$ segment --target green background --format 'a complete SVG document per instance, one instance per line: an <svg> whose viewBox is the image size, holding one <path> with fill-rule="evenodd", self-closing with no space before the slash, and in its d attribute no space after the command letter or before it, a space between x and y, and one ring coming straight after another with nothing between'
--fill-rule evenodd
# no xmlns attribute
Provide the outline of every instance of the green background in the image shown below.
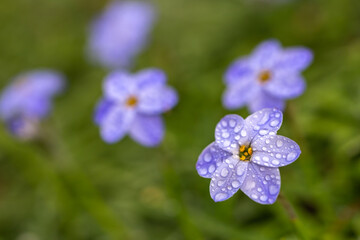
<svg viewBox="0 0 360 240"><path fill-rule="evenodd" d="M0 239L33 240L96 239L163 239L167 240L188 239L192 240L249 239L359 239L360 231L360 0L300 0L296 1L216 0L157 0L159 17L147 49L137 58L134 71L149 67L160 67L168 74L169 84L178 89L180 100L178 106L164 115L167 129L165 138L160 147L151 149L143 147L127 138L113 145L107 145L99 138L99 131L92 121L93 108L102 93L101 84L108 71L87 61L85 57L85 49L90 21L101 12L107 1L99 0L0 0L0 88L5 87L14 76L23 71L39 68L52 68L64 72L68 80L66 92L55 100L53 113L42 124L42 141L21 142L9 135L4 127L0 127ZM265 206L255 203L240 191L227 201L215 204L209 195L209 179L200 178L195 169L197 158L204 147L214 140L214 129L220 118L229 113L237 113L244 117L248 115L246 108L235 111L226 111L221 104L221 95L225 88L221 77L232 61L240 56L249 54L258 43L269 38L279 39L284 46L303 45L313 49L315 57L314 62L304 73L308 89L298 98L288 102L280 134L293 139L299 143L303 153L295 163L282 168L282 192L297 212L298 218L291 220L280 202Z"/></svg>

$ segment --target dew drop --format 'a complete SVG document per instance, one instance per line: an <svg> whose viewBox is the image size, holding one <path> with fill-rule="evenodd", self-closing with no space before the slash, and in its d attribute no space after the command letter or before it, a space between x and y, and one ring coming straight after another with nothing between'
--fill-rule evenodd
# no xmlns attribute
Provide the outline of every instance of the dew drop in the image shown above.
<svg viewBox="0 0 360 240"><path fill-rule="evenodd" d="M283 142L281 140L277 140L276 145L278 147L282 147L283 146Z"/></svg>
<svg viewBox="0 0 360 240"><path fill-rule="evenodd" d="M263 136L267 134L268 134L269 131L264 129L262 130L261 131L260 129L259 134Z"/></svg>
<svg viewBox="0 0 360 240"><path fill-rule="evenodd" d="M244 128L241 132L241 136L244 137L247 135L246 129L245 131Z"/></svg>
<svg viewBox="0 0 360 240"><path fill-rule="evenodd" d="M214 165L210 165L208 169L209 173L213 173L215 170L215 166Z"/></svg>
<svg viewBox="0 0 360 240"><path fill-rule="evenodd" d="M237 188L241 187L240 186L240 182L238 181L233 181L232 183L232 187Z"/></svg>
<svg viewBox="0 0 360 240"><path fill-rule="evenodd" d="M269 189L269 193L272 195L273 195L277 194L279 189L278 186L274 185L270 185Z"/></svg>
<svg viewBox="0 0 360 240"><path fill-rule="evenodd" d="M236 124L236 121L232 119L229 121L229 123L230 127L234 128Z"/></svg>
<svg viewBox="0 0 360 240"><path fill-rule="evenodd" d="M279 165L280 161L279 163L279 160L273 160L272 163L274 165Z"/></svg>
<svg viewBox="0 0 360 240"><path fill-rule="evenodd" d="M210 162L212 158L211 154L210 153L206 153L204 157L204 161L206 162Z"/></svg>
<svg viewBox="0 0 360 240"><path fill-rule="evenodd" d="M288 154L286 159L288 160L286 161L292 161L297 157L297 153L296 152L292 152Z"/></svg>
<svg viewBox="0 0 360 240"><path fill-rule="evenodd" d="M231 135L227 132L223 132L222 135L223 138L227 138Z"/></svg>
<svg viewBox="0 0 360 240"><path fill-rule="evenodd" d="M225 193L219 193L215 195L215 199L213 200L218 201L223 201L224 200L229 196Z"/></svg>
<svg viewBox="0 0 360 240"><path fill-rule="evenodd" d="M278 125L279 123L279 121L277 120L273 120L270 124L270 126L274 127Z"/></svg>
<svg viewBox="0 0 360 240"><path fill-rule="evenodd" d="M262 195L260 198L260 200L264 202L267 201L268 197L266 195Z"/></svg>
<svg viewBox="0 0 360 240"><path fill-rule="evenodd" d="M206 175L207 173L207 169L205 168L200 168L199 170L199 174L202 175Z"/></svg>
<svg viewBox="0 0 360 240"><path fill-rule="evenodd" d="M227 168L223 168L221 171L221 175L222 177L226 177L227 176L229 172Z"/></svg>

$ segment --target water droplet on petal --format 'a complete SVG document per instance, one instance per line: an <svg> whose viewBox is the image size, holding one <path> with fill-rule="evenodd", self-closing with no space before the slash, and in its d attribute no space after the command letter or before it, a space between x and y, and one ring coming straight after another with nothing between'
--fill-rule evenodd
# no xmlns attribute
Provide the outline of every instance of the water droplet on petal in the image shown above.
<svg viewBox="0 0 360 240"><path fill-rule="evenodd" d="M279 187L275 185L271 185L269 188L269 193L272 195L274 195L278 193Z"/></svg>
<svg viewBox="0 0 360 240"><path fill-rule="evenodd" d="M206 153L204 157L204 161L206 162L210 162L212 158L211 154L210 153Z"/></svg>
<svg viewBox="0 0 360 240"><path fill-rule="evenodd" d="M265 202L268 198L266 195L262 195L260 198L261 201Z"/></svg>
<svg viewBox="0 0 360 240"><path fill-rule="evenodd" d="M279 163L279 160L272 160L272 164L275 165L279 165L280 161Z"/></svg>
<svg viewBox="0 0 360 240"><path fill-rule="evenodd" d="M267 134L269 131L264 129L262 130L261 131L260 129L259 134L263 136Z"/></svg>
<svg viewBox="0 0 360 240"><path fill-rule="evenodd" d="M292 152L288 154L286 159L288 160L286 161L292 161L297 157L297 153L296 152Z"/></svg>
<svg viewBox="0 0 360 240"><path fill-rule="evenodd" d="M228 175L229 171L228 172L227 168L223 168L221 171L221 175L222 177L226 177Z"/></svg>
<svg viewBox="0 0 360 240"><path fill-rule="evenodd" d="M236 124L236 121L232 119L229 121L229 123L230 127L234 128Z"/></svg>
<svg viewBox="0 0 360 240"><path fill-rule="evenodd" d="M234 181L233 180L232 185L234 188L239 188L240 186L240 182L238 181Z"/></svg>
<svg viewBox="0 0 360 240"><path fill-rule="evenodd" d="M227 132L223 132L222 135L223 138L227 138L231 135Z"/></svg>
<svg viewBox="0 0 360 240"><path fill-rule="evenodd" d="M279 123L279 121L277 120L273 120L270 124L270 126L274 127L278 125Z"/></svg>
<svg viewBox="0 0 360 240"><path fill-rule="evenodd" d="M223 201L224 200L229 196L225 193L219 193L215 195L215 199L213 200L218 201Z"/></svg>
<svg viewBox="0 0 360 240"><path fill-rule="evenodd" d="M245 131L244 128L241 132L241 136L244 137L247 135L246 129Z"/></svg>
<svg viewBox="0 0 360 240"><path fill-rule="evenodd" d="M210 165L208 169L209 173L213 173L215 170L215 166L214 165Z"/></svg>
<svg viewBox="0 0 360 240"><path fill-rule="evenodd" d="M202 175L206 175L207 173L207 169L205 168L200 168L199 170L199 174Z"/></svg>
<svg viewBox="0 0 360 240"><path fill-rule="evenodd" d="M277 140L276 145L278 147L282 147L283 146L283 142L281 140Z"/></svg>

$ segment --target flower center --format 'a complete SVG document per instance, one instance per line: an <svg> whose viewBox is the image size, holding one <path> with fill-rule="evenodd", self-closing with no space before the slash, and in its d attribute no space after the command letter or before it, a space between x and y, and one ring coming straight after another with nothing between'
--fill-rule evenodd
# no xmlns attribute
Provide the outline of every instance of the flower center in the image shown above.
<svg viewBox="0 0 360 240"><path fill-rule="evenodd" d="M242 145L241 147L240 145L239 152L239 157L241 161L250 161L251 157L253 152L251 147L249 146Z"/></svg>
<svg viewBox="0 0 360 240"><path fill-rule="evenodd" d="M137 105L138 101L138 100L135 96L131 96L129 97L128 97L125 104L127 105L125 106L131 107L135 107Z"/></svg>
<svg viewBox="0 0 360 240"><path fill-rule="evenodd" d="M272 75L272 73L268 70L263 70L263 72L262 70L258 76L258 81L262 84L263 84L267 82L271 79Z"/></svg>

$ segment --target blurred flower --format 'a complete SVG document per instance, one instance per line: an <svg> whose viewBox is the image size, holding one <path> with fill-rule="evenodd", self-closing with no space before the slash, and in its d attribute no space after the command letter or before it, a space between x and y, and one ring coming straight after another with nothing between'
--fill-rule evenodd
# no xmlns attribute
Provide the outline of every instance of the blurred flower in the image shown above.
<svg viewBox="0 0 360 240"><path fill-rule="evenodd" d="M226 115L217 125L215 131L215 141L205 148L197 161L196 168L200 176L207 178L211 178L210 189L210 195L216 202L225 200L231 197L240 189L254 201L263 204L271 204L275 202L280 190L280 175L278 167L284 166L290 164L298 158L301 152L299 146L293 141L285 137L275 134L282 124L282 112L276 109L272 109L268 108L254 113L244 120L243 118L237 115Z"/></svg>
<svg viewBox="0 0 360 240"><path fill-rule="evenodd" d="M147 38L152 28L155 17L155 10L151 4L139 1L116 1L111 3L110 3L103 14L92 24L89 43L90 52L90 56L104 66L110 68L118 68L129 67L132 63L133 59L143 50L147 42Z"/></svg>
<svg viewBox="0 0 360 240"><path fill-rule="evenodd" d="M14 82L3 91L0 98L0 118L5 121L10 132L14 135L22 139L28 139L34 137L37 133L39 121L43 118L48 115L51 110L53 96L59 93L63 89L64 79L62 75L56 72L48 70L39 70L37 71L26 72L14 78Z"/></svg>
<svg viewBox="0 0 360 240"><path fill-rule="evenodd" d="M264 108L270 108L275 107L281 110L284 110L284 100L297 97L302 94L305 88L305 82L300 73L312 62L313 54L309 49L301 47L295 47L283 49L278 41L274 40L270 40L262 43L255 49L251 56L247 56L239 59L234 62L227 71L224 77L227 88L223 96L223 103L226 108L231 109L237 109L247 104L251 112L255 112Z"/></svg>
<svg viewBox="0 0 360 240"><path fill-rule="evenodd" d="M177 94L174 89L166 86L166 76L163 71L156 69L147 69L135 74L131 74L124 71L117 71L113 72L106 78L103 86L105 95L98 105L95 114L95 122L101 127L101 135L104 141L111 143L117 142L121 139L128 133L136 141L145 146L156 146L163 140L164 128L162 118L160 114L169 110L177 104L178 99Z"/></svg>

